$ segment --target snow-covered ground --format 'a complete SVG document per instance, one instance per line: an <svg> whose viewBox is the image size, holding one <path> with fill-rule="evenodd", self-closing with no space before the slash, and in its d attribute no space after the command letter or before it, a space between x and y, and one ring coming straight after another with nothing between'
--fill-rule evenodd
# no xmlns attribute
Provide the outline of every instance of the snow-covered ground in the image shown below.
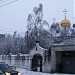
<svg viewBox="0 0 75 75"><path fill-rule="evenodd" d="M27 69L23 69L17 68L16 70L20 72L21 74L22 75L75 75L75 74L64 74L52 73L54 74L46 73L36 72L25 70Z"/></svg>

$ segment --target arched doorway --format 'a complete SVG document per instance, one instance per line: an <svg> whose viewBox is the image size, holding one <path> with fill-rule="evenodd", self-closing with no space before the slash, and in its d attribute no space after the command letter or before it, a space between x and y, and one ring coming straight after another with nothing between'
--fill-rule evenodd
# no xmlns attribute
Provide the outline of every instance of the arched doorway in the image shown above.
<svg viewBox="0 0 75 75"><path fill-rule="evenodd" d="M32 61L31 70L34 71L38 71L42 72L42 56L39 54L37 54L33 56Z"/></svg>

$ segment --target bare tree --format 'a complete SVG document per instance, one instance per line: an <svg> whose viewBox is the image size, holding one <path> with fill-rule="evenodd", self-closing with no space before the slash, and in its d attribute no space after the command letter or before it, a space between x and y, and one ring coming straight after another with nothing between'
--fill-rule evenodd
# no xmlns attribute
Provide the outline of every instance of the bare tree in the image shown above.
<svg viewBox="0 0 75 75"><path fill-rule="evenodd" d="M37 40L39 40L41 44L44 43L46 43L46 40L48 43L49 39L49 37L45 38L45 35L44 35L46 31L48 34L46 35L50 35L49 34L48 30L49 32L49 25L47 21L45 20L43 20L43 5L41 4L39 4L39 7L34 7L33 9L33 13L29 14L27 20L27 33L28 31L27 36L27 42L29 46L27 47L31 47L30 48L35 46ZM47 29L46 30L46 28L47 28ZM47 43L47 45L48 45L48 44ZM33 45L33 46L32 47L32 45ZM47 40L47 39L48 39L48 40Z"/></svg>

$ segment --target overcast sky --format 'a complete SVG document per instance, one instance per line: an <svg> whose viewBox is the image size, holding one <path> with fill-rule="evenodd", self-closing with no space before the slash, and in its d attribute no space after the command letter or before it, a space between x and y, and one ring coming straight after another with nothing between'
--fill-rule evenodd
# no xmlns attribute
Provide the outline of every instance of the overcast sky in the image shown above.
<svg viewBox="0 0 75 75"><path fill-rule="evenodd" d="M43 4L43 19L47 21L49 24L49 26L52 22L52 18L54 17L56 18L56 22L60 22L63 18L64 20L64 13L62 12L65 8L68 12L67 13L67 19L69 19L72 23L73 25L74 19L74 0L19 0L15 2L7 5L3 7L1 7L0 8L0 33L10 33L15 31L16 30L21 33L22 32L24 33L26 31L27 19L28 14L33 13L33 9L36 5L38 8L40 2L41 3ZM1 3L4 4L6 2ZM8 1L10 0L5 0ZM1 4L0 5L1 6Z"/></svg>

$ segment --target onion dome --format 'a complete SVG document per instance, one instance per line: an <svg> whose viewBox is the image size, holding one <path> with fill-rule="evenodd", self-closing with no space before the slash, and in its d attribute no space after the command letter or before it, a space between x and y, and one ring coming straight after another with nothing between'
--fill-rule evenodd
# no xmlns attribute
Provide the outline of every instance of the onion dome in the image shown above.
<svg viewBox="0 0 75 75"><path fill-rule="evenodd" d="M69 20L67 19L66 18L66 14L67 10L65 8L64 11L63 11L65 15L65 19L60 22L62 23L60 23L62 27L66 27L70 25L71 24Z"/></svg>
<svg viewBox="0 0 75 75"><path fill-rule="evenodd" d="M60 25L63 27L66 27L70 25L71 24L69 20L65 18L65 19L61 21Z"/></svg>
<svg viewBox="0 0 75 75"><path fill-rule="evenodd" d="M56 28L56 24L54 22L51 26L51 28Z"/></svg>

